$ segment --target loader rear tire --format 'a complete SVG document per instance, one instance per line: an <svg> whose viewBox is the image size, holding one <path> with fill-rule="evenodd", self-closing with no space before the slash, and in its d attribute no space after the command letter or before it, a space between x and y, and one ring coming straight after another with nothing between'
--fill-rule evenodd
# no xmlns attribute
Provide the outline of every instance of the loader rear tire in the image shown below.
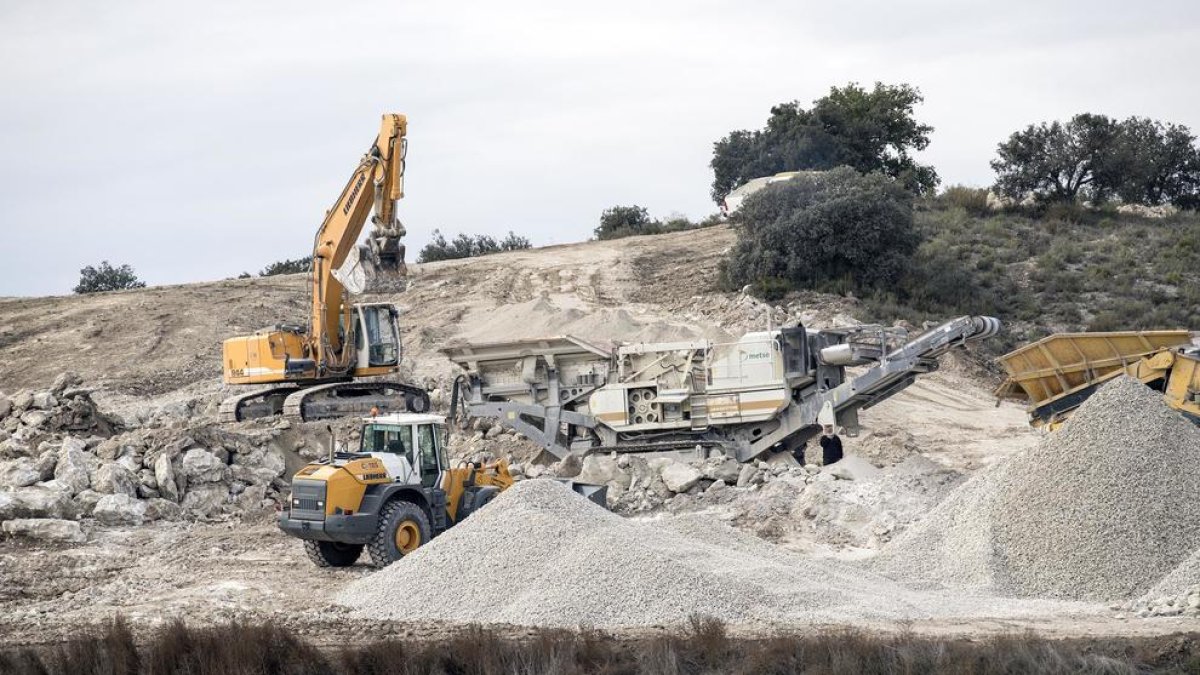
<svg viewBox="0 0 1200 675"><path fill-rule="evenodd" d="M422 508L410 502L395 500L385 505L380 514L376 534L367 545L367 549L374 566L383 568L426 543L431 537L431 529L428 517Z"/></svg>
<svg viewBox="0 0 1200 675"><path fill-rule="evenodd" d="M304 545L307 556L316 565L323 568L336 567L346 567L354 564L360 556L363 550L363 545L346 544L342 543L310 540L305 540Z"/></svg>

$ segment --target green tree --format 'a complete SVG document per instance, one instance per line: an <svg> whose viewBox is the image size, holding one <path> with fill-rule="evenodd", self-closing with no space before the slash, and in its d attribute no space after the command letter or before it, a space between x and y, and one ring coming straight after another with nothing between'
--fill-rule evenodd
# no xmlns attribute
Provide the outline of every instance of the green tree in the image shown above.
<svg viewBox="0 0 1200 675"><path fill-rule="evenodd" d="M1186 126L1167 124L1146 118L1131 117L1121 123L1121 130L1110 153L1109 172L1105 177L1123 202L1153 205L1168 203L1187 208L1196 208L1200 203L1200 151L1195 144L1196 138Z"/></svg>
<svg viewBox="0 0 1200 675"><path fill-rule="evenodd" d="M749 197L734 217L740 226L737 242L721 271L727 287L738 288L748 284L774 295L790 289L865 290L887 287L896 283L907 271L920 240L913 227L913 195L891 178L877 173L861 174L847 166L826 172L798 176L792 180L774 184Z"/></svg>
<svg viewBox="0 0 1200 675"><path fill-rule="evenodd" d="M1193 208L1200 204L1200 152L1195 145L1195 138L1187 127L1134 116L1119 122L1103 115L1085 114L1073 116L1066 124L1057 121L1030 126L1013 134L998 146L998 157L990 163L998 175L993 190L1014 200L1022 200L1029 196L1041 202L1074 202L1085 199L1097 204L1115 198L1127 203L1157 205L1166 203Z"/></svg>
<svg viewBox="0 0 1200 675"><path fill-rule="evenodd" d="M79 294L128 289L143 288L147 285L138 279L130 265L124 264L119 267L114 267L106 260L95 266L87 266L81 269L80 281L73 289L74 293Z"/></svg>
<svg viewBox="0 0 1200 675"><path fill-rule="evenodd" d="M645 207L635 205L631 206L615 206L605 210L601 216L599 226L595 229L594 233L597 238L602 240L647 234L654 234L660 232L660 223L650 218L648 211Z"/></svg>
<svg viewBox="0 0 1200 675"><path fill-rule="evenodd" d="M304 273L309 272L312 266L312 255L297 259L287 259L275 262L269 265L259 272L259 276L262 277L287 274Z"/></svg>
<svg viewBox="0 0 1200 675"><path fill-rule="evenodd" d="M1064 124L1057 121L1033 125L1014 133L998 147L998 156L990 165L997 174L997 180L993 188L997 193L1018 201L1029 195L1040 201L1075 201L1081 197L1100 202L1112 195L1115 169L1111 150L1119 132L1119 123L1103 115L1079 114Z"/></svg>
<svg viewBox="0 0 1200 675"><path fill-rule="evenodd" d="M916 162L910 153L927 148L933 127L916 121L914 107L924 100L918 89L907 84L887 85L877 82L870 91L855 83L832 88L827 96L817 99L808 110L795 101L774 106L764 129L752 131L735 131L714 144L712 197L718 204L735 188L751 179L785 171L806 170L826 170L845 165L862 173L879 172L898 180L914 193L923 194L933 190L940 180L933 168Z"/></svg>

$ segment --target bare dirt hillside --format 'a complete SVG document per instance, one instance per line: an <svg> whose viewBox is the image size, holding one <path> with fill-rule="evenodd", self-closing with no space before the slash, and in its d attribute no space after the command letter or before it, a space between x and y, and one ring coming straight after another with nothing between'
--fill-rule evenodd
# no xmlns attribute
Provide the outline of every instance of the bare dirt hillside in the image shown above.
<svg viewBox="0 0 1200 675"><path fill-rule="evenodd" d="M797 320L816 328L853 323L854 301L829 295L802 294L772 307L744 294L717 291L719 260L735 239L727 227L575 244L412 266L407 292L363 299L395 302L404 313L405 376L424 386L446 389L455 371L437 350L457 340L490 341L571 333L590 340L646 341L735 337L745 331ZM0 605L0 631L11 643L54 642L84 625L122 613L141 625L180 615L200 623L235 618L280 621L301 632L327 636L330 623L358 630L344 613L328 613L334 595L349 582L370 572L363 566L337 572L314 571L297 544L270 525L271 513L247 513L241 518L162 520L135 526L84 523L85 542L72 544L0 538ZM64 370L76 371L100 408L134 422L135 433L192 434L213 424L218 402L231 391L220 381L220 340L281 322L305 322L308 297L305 275L233 280L83 296L0 299L0 392L45 388ZM863 434L846 440L847 451L892 469L878 478L826 480L781 466L757 470L772 482L681 496L641 517L653 518L694 515L717 518L793 552L817 558L867 556L920 517L970 472L1037 442L1018 406L994 404L989 382L964 360L949 356L941 369L862 415ZM223 430L252 437L270 436L279 448L310 451L326 441L300 442L310 430L264 420ZM1079 616L1027 617L1018 625L1052 631L1123 631L1092 609ZM971 620L927 622L923 630L978 632L1005 630L1019 624ZM475 448L503 454L500 437ZM314 578L320 581L314 593L294 593ZM285 476L272 481L272 490L286 490ZM163 450L150 442L142 459ZM386 630L401 632L416 628L390 624Z"/></svg>
<svg viewBox="0 0 1200 675"><path fill-rule="evenodd" d="M729 338L751 329L797 320L819 327L853 322L851 300L811 293L774 308L742 294L716 291L719 259L735 239L731 229L720 227L669 234L555 246L470 259L411 265L407 292L363 299L395 302L404 313L405 374L426 386L446 386L454 367L436 350L455 341L492 341L544 335L571 334L595 340L656 341L698 337ZM96 400L118 412L186 403L193 413L211 412L230 389L220 383L220 340L281 322L302 323L307 317L308 291L304 274L242 280L231 280L80 296L0 299L0 392L44 386L63 370L77 371L88 386L97 388ZM1008 404L995 408L986 382L966 373L948 358L944 371L923 379L905 393L865 413L863 420L874 437L899 435L916 450L931 453L953 468L970 468L1030 443L1033 438L1019 409Z"/></svg>

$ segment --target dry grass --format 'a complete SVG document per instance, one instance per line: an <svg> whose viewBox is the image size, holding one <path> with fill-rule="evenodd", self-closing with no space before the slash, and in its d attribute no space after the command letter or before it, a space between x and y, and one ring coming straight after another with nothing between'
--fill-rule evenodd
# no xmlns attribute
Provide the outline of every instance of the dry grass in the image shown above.
<svg viewBox="0 0 1200 675"><path fill-rule="evenodd" d="M275 674L522 675L599 673L609 675L670 675L719 673L840 675L884 673L931 674L1069 673L1086 674L1200 673L1200 649L1193 634L1138 639L1053 641L1031 635L1005 636L980 640L931 638L911 635L874 635L853 631L831 631L748 640L731 637L719 621L693 616L688 629L675 634L640 640L621 639L593 630L546 630L517 641L492 630L472 626L435 641L385 640L335 651L322 651L272 625L235 624L206 628L189 628L178 622L138 643L126 624L119 620L94 634L52 648L0 651L0 673L96 675L108 674L266 675Z"/></svg>

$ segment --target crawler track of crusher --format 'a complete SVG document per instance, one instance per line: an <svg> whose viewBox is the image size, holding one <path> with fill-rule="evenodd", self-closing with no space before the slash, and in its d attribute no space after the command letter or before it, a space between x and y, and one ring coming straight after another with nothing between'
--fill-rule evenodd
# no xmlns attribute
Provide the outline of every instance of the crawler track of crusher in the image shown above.
<svg viewBox="0 0 1200 675"><path fill-rule="evenodd" d="M219 414L222 422L234 422L278 415L301 421L308 421L353 416L367 416L376 410L380 415L392 412L426 412L431 408L428 393L418 387L390 381L371 381L367 382L337 382L305 387L292 385L265 389L228 398L222 403Z"/></svg>

